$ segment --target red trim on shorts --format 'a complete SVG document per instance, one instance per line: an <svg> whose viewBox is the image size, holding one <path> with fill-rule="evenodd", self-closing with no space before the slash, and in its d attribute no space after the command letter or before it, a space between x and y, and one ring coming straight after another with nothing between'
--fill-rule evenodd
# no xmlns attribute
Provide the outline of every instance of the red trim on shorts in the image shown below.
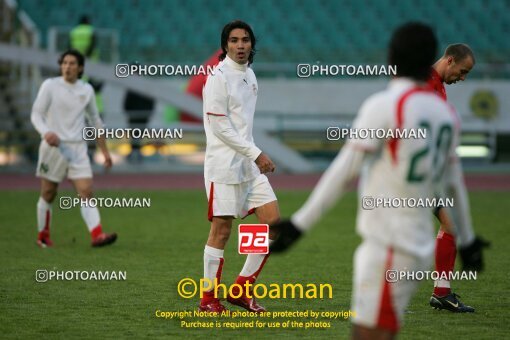
<svg viewBox="0 0 510 340"><path fill-rule="evenodd" d="M209 115L218 116L227 116L224 114L220 114L208 112L205 114Z"/></svg>
<svg viewBox="0 0 510 340"><path fill-rule="evenodd" d="M214 182L211 182L209 194L208 209L208 220L212 222L213 214L213 206L214 188Z"/></svg>
<svg viewBox="0 0 510 340"><path fill-rule="evenodd" d="M396 129L401 129L403 125L403 113L404 115L403 107L406 100L413 94L420 92L432 92L429 88L418 87L414 87L405 92L400 98L397 103L396 120ZM397 158L398 146L399 138L393 138L388 141L388 145L390 152L394 165L398 164L397 163Z"/></svg>
<svg viewBox="0 0 510 340"><path fill-rule="evenodd" d="M377 324L377 328L389 330L396 333L399 329L399 325L392 299L392 287L390 283L386 279L386 271L392 268L393 252L393 248L389 248L388 250L384 276L383 281L383 290L381 298L379 314Z"/></svg>
<svg viewBox="0 0 510 340"><path fill-rule="evenodd" d="M247 215L242 216L241 219L243 219L254 213L256 212L254 211L258 208L253 208L249 210L246 214Z"/></svg>

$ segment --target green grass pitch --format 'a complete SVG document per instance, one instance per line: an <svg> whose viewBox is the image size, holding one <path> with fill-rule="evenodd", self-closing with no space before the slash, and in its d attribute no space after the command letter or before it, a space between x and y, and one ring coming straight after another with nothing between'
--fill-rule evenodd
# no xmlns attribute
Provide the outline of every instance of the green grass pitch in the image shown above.
<svg viewBox="0 0 510 340"><path fill-rule="evenodd" d="M95 194L101 197L151 197L151 207L134 209L101 209L104 230L118 232L119 238L115 245L100 249L90 248L90 238L77 208L65 211L54 206L52 237L56 247L49 249L40 249L36 246L35 207L38 193L34 191L3 191L0 209L1 232L0 243L0 337L17 338L139 338L146 337L171 338L215 338L219 336L230 338L348 338L351 326L348 320L331 321L330 329L252 329L232 330L182 329L179 320L156 318L155 311L196 310L198 300L178 297L176 285L183 278L190 277L198 280L202 274L203 249L209 230L206 214L207 205L204 191L100 191ZM434 310L427 305L433 282L423 281L406 314L400 339L429 339L448 334L449 338L479 339L508 337L509 300L508 296L509 268L508 245L510 241L508 211L509 193L473 192L470 196L473 219L477 232L492 241L492 248L486 252L486 271L478 275L478 280L454 282L454 288L466 303L476 307L476 313L464 315ZM295 299L265 300L259 301L271 311L292 311L299 310L332 311L349 310L350 302L353 251L360 241L354 231L356 208L356 195L350 192L335 207L289 254L270 257L258 283L330 283L333 287L333 299ZM59 270L127 271L127 281L53 281L38 284L35 280L36 269ZM223 282L232 283L242 266L245 257L237 254L237 236L234 232L226 250ZM308 193L303 191L277 191L282 215L286 217L303 203Z"/></svg>

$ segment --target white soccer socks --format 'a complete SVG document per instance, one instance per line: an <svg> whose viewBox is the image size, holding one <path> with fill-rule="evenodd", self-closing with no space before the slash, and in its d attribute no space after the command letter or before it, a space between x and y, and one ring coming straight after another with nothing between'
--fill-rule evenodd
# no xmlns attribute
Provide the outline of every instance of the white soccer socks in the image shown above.
<svg viewBox="0 0 510 340"><path fill-rule="evenodd" d="M83 218L91 235L92 239L96 238L98 236L102 233L102 228L100 223L100 219L99 212L97 207L81 206L80 211Z"/></svg>
<svg viewBox="0 0 510 340"><path fill-rule="evenodd" d="M39 197L39 199L37 203L37 224L39 233L46 231L48 234L49 237L49 231L51 220L52 211L51 204L47 202L41 197Z"/></svg>
<svg viewBox="0 0 510 340"><path fill-rule="evenodd" d="M204 251L204 278L210 281L204 283L204 289L209 288L204 294L202 300L204 301L208 301L214 298L214 280L217 279L217 283L220 283L224 260L223 256L224 250L211 247L206 244Z"/></svg>
<svg viewBox="0 0 510 340"><path fill-rule="evenodd" d="M241 271L236 281L237 284L243 285L247 282L254 283L260 273L266 262L270 254L249 254ZM270 239L269 240L269 246L275 241Z"/></svg>

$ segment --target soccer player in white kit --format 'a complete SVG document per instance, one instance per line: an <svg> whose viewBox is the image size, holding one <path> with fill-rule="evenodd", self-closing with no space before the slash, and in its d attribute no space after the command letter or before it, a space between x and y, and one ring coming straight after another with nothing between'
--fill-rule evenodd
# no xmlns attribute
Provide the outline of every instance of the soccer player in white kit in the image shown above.
<svg viewBox="0 0 510 340"><path fill-rule="evenodd" d="M361 171L359 190L360 199L366 204L367 197L430 199L442 196L444 173L454 155L454 110L427 87L426 82L436 53L437 41L430 27L419 23L409 23L397 28L390 41L388 63L397 67L397 76L391 80L387 89L371 96L363 103L353 125L353 129L426 129L426 139L350 139L325 173L302 208L292 215L291 219L272 226L281 233L271 248L272 252L282 251L296 241L304 231L310 229L337 200L344 190L348 181ZM426 207L375 207L371 210L366 210L359 206L357 218L357 231L363 239L354 256L353 292L351 309L356 313L353 319L353 339L386 339L395 337L403 318L404 311L417 287L417 280L395 280L391 271L414 271L427 270L431 263L435 245L431 209Z"/></svg>
<svg viewBox="0 0 510 340"><path fill-rule="evenodd" d="M273 172L275 167L270 158L255 145L252 132L258 87L256 77L250 66L255 52L256 39L250 26L243 21L233 21L224 26L221 36L221 47L223 52L220 56L221 61L207 79L203 92L204 125L207 141L204 169L205 184L208 200L208 219L212 222L208 239L204 251L204 277L212 282L216 279L220 281L224 262L223 253L231 232L233 219L255 213L260 224L272 224L279 221L279 210L276 197L264 173ZM257 278L269 255L259 254L249 254L236 282L240 286L245 286L246 282L253 284ZM254 312L261 312L266 310L245 292L233 289L232 294L227 297L228 302ZM220 312L226 309L216 297L212 286L201 298L199 309L205 311ZM269 242L274 238L274 234L270 229Z"/></svg>
<svg viewBox="0 0 510 340"><path fill-rule="evenodd" d="M92 171L87 152L87 145L83 138L83 132L86 115L95 128L102 128L103 124L99 116L95 101L94 91L91 85L80 80L84 67L84 58L77 50L68 50L61 55L59 62L62 76L48 79L44 81L40 88L32 109L31 118L32 123L41 136L36 176L41 178L41 191L37 206L37 220L39 235L36 243L41 247L53 246L50 236L50 228L52 212L52 203L56 196L59 183L67 176L71 181L81 199L86 200L92 198ZM103 232L97 207L84 204L81 208L81 214L90 232L92 239L92 246L97 247L113 243L117 237L116 233L107 234ZM105 167L110 169L112 162L104 138L98 138L97 142L105 158Z"/></svg>

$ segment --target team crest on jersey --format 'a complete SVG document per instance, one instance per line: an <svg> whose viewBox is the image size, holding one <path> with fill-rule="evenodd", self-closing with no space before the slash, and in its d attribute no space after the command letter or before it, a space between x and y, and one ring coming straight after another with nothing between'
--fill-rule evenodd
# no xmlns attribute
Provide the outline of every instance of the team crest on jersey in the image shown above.
<svg viewBox="0 0 510 340"><path fill-rule="evenodd" d="M81 103L84 103L86 100L86 95L82 94L83 95L79 95L79 99Z"/></svg>
<svg viewBox="0 0 510 340"><path fill-rule="evenodd" d="M257 92L258 90L256 85L254 84L252 84L252 88L255 96L257 96Z"/></svg>

